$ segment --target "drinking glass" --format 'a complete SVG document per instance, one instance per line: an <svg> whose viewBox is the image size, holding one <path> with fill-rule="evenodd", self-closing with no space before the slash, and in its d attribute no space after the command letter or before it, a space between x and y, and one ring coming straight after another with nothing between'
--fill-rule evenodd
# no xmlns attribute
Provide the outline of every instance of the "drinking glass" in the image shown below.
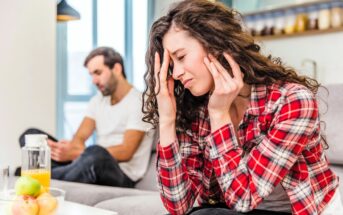
<svg viewBox="0 0 343 215"><path fill-rule="evenodd" d="M8 190L9 180L9 166L7 165L0 165L0 193L3 193L7 191Z"/></svg>

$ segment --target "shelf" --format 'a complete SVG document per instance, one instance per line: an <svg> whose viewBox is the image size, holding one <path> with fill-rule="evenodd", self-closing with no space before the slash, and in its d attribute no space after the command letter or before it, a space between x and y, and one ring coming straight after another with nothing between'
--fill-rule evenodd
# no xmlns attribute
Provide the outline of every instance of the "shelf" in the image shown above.
<svg viewBox="0 0 343 215"><path fill-rule="evenodd" d="M311 30L299 33L289 34L275 35L265 36L261 36L253 37L257 40L263 41L270 40L281 39L285 38L289 38L305 36L310 36L322 34L332 33L339 32L343 32L343 27L339 27L337 28L332 28L325 30Z"/></svg>
<svg viewBox="0 0 343 215"><path fill-rule="evenodd" d="M258 10L251 12L241 14L244 16L250 16L259 14L263 14L267 13L272 12L283 10L294 9L300 7L307 7L313 5L324 3L329 3L333 1L331 0L314 0L312 1L300 3L296 3L294 4L277 7L272 7Z"/></svg>

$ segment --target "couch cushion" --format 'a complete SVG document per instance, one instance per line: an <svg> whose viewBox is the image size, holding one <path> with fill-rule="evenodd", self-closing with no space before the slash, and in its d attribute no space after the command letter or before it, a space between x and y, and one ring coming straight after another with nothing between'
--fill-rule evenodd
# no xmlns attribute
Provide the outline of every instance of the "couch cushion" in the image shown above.
<svg viewBox="0 0 343 215"><path fill-rule="evenodd" d="M163 205L159 195L156 191L155 194L149 195L131 196L127 196L113 199L104 201L97 204L94 206L96 207L117 212L119 213L117 214L134 215L140 215L144 214L155 215L159 215L166 214L167 212Z"/></svg>
<svg viewBox="0 0 343 215"><path fill-rule="evenodd" d="M320 111L322 119L325 123L322 128L326 136L329 145L329 149L325 152L330 162L334 164L343 164L343 129L342 131L343 123L343 113L342 109L343 105L343 97L342 99L343 91L343 84L336 84L334 85L330 85L326 86L327 90L320 88L319 95Z"/></svg>
<svg viewBox="0 0 343 215"><path fill-rule="evenodd" d="M333 165L330 166L330 167L339 178L340 179L339 182L339 188L341 196L342 204L343 202L343 166Z"/></svg>
<svg viewBox="0 0 343 215"><path fill-rule="evenodd" d="M151 156L149 165L147 171L142 179L137 183L135 187L139 189L145 190L158 191L157 187L156 166L156 153L153 153Z"/></svg>
<svg viewBox="0 0 343 215"><path fill-rule="evenodd" d="M109 199L126 196L132 196L153 194L155 192L148 191L144 191L136 189L105 186L96 185L90 184L79 183L63 181L55 180L51 180L51 187L56 187L62 189L66 191L66 200L79 203L88 205L93 206L98 203Z"/></svg>

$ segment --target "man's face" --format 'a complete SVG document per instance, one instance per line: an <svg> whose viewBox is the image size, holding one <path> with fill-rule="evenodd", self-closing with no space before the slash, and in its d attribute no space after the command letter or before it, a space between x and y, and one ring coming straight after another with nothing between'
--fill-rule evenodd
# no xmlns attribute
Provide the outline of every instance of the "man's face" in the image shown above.
<svg viewBox="0 0 343 215"><path fill-rule="evenodd" d="M104 64L104 56L100 55L96 56L89 61L87 65L87 68L89 71L90 76L91 74L93 85L94 83L104 96L108 96L114 94L112 93L116 91L118 81L113 71L109 67Z"/></svg>

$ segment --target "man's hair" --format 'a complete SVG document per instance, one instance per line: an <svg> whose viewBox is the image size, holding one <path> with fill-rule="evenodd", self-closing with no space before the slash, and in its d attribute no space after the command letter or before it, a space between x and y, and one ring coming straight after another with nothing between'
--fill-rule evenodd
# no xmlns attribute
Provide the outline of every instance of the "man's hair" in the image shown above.
<svg viewBox="0 0 343 215"><path fill-rule="evenodd" d="M122 73L125 79L126 79L125 69L124 68L123 59L121 55L111 47L98 47L89 53L84 62L84 66L86 67L90 60L97 56L104 56L104 64L111 69L113 69L114 65L117 63L119 63L121 65L122 69Z"/></svg>

